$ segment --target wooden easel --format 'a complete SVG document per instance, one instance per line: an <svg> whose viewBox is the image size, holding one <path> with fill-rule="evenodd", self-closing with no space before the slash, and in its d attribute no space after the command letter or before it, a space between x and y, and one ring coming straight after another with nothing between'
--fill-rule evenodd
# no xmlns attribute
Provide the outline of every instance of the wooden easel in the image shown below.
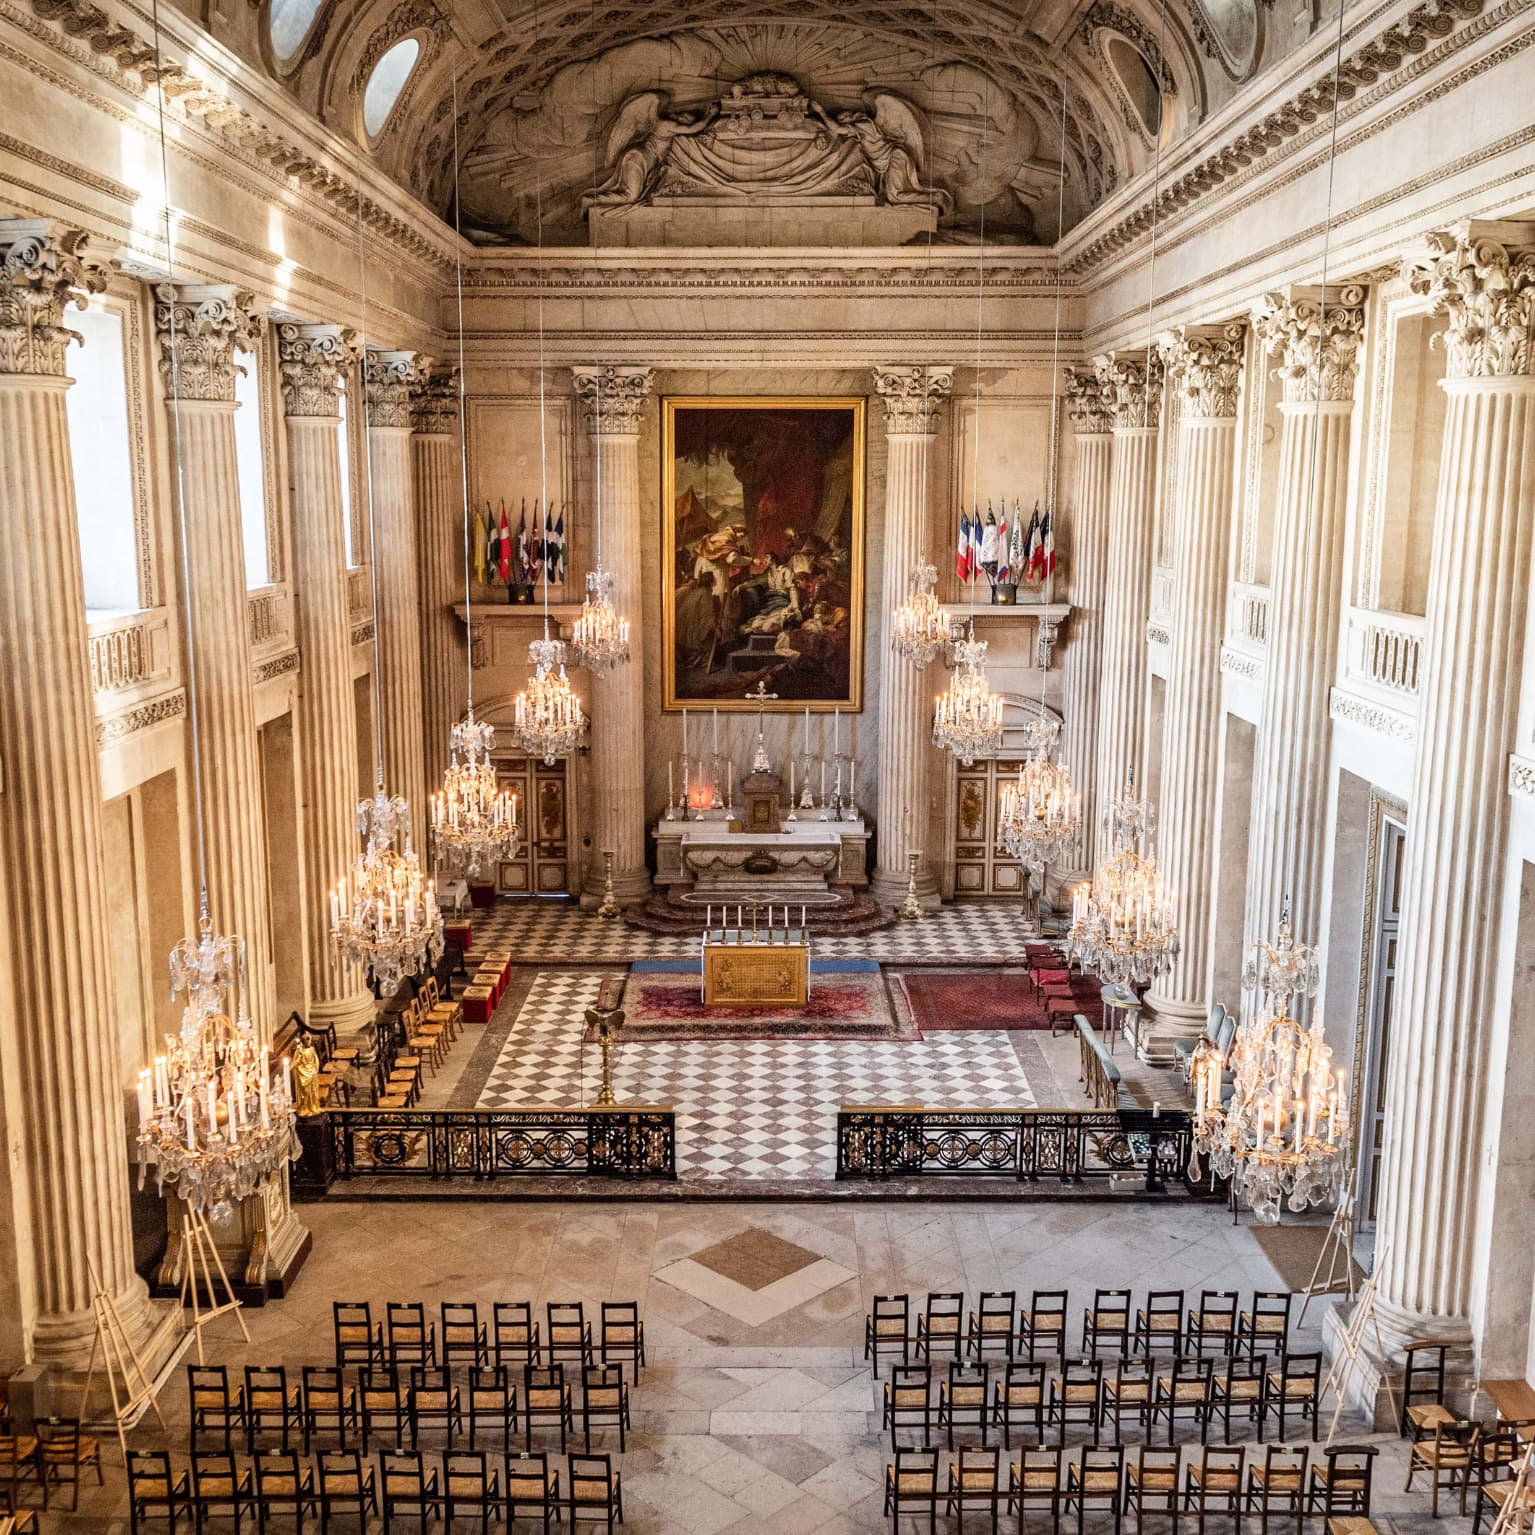
<svg viewBox="0 0 1535 1535"><path fill-rule="evenodd" d="M1340 1336L1330 1370L1318 1396L1318 1406L1330 1388L1335 1394L1335 1404L1324 1447L1331 1449L1344 1404L1344 1388L1356 1367L1366 1325L1370 1325L1382 1364L1382 1375L1395 1422L1398 1417L1397 1401L1389 1363L1376 1316L1376 1292L1379 1274L1389 1254L1388 1246L1377 1254L1375 1269L1358 1291L1358 1303L1347 1327Z"/></svg>
<svg viewBox="0 0 1535 1535"><path fill-rule="evenodd" d="M1491 1535L1518 1535L1522 1528L1535 1527L1535 1487L1535 1442L1527 1447L1510 1486L1509 1494L1492 1526Z"/></svg>
<svg viewBox="0 0 1535 1535"><path fill-rule="evenodd" d="M1310 1299L1318 1295L1346 1290L1347 1298L1353 1300L1357 1292L1354 1277L1353 1245L1355 1233L1355 1197L1351 1189L1351 1180L1345 1180L1345 1188L1350 1190L1342 1195L1337 1203L1327 1235L1307 1285L1303 1292L1305 1297L1296 1325L1303 1325ZM1323 1262L1328 1266L1323 1277Z"/></svg>
<svg viewBox="0 0 1535 1535"><path fill-rule="evenodd" d="M199 1364L204 1364L203 1329L218 1317L227 1313L234 1313L243 1337L248 1344L251 1337L241 1315L242 1305L235 1295L205 1216L183 1206L183 1228L186 1240L186 1252L180 1292L180 1303L184 1310L189 1304L193 1315L188 1328L195 1336ZM205 1310L201 1303L198 1280L199 1263L210 1304ZM216 1270L224 1298L220 1300L212 1276Z"/></svg>
<svg viewBox="0 0 1535 1535"><path fill-rule="evenodd" d="M113 1406L113 1421L125 1467L126 1463L125 1426L136 1419L146 1404L152 1409L163 1431L167 1427L157 1403L157 1387L148 1375L135 1347L124 1328L114 1300L102 1284L93 1261L87 1258L93 1293L92 1299L96 1328L77 1415L83 1422L99 1355L105 1369Z"/></svg>

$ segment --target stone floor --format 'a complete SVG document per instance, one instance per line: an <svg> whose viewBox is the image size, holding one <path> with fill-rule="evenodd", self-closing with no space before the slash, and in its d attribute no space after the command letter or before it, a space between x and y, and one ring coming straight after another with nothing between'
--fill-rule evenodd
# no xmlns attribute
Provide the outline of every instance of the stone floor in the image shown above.
<svg viewBox="0 0 1535 1535"><path fill-rule="evenodd" d="M246 1347L228 1317L211 1328L209 1359L229 1364L329 1362L331 1299L477 1300L528 1299L539 1312L549 1299L637 1299L646 1322L650 1360L634 1396L634 1430L621 1463L629 1531L684 1535L865 1531L883 1528L879 1487L889 1451L876 1408L879 1388L861 1358L862 1317L877 1292L964 1289L972 1300L983 1289L1070 1285L1075 1311L1096 1285L1273 1288L1278 1278L1249 1231L1218 1206L972 1205L938 1200L883 1205L566 1203L540 1206L428 1204L306 1207L315 1249L289 1300L246 1314L253 1341ZM1427 1496L1401 1494L1403 1452L1396 1440L1382 1440L1376 1511L1382 1529L1424 1535L1432 1528L1466 1531L1467 1521L1429 1519ZM45 1529L111 1535L127 1530L124 1478L111 1451L105 1490L87 1489L79 1515L50 1515ZM184 1376L164 1391L172 1449L185 1448ZM1315 1303L1298 1342L1317 1345L1322 1304ZM134 1444L163 1443L159 1429L139 1427ZM1358 1421L1347 1421L1342 1438L1364 1437ZM1091 1529L1107 1533L1108 1521L1088 1518Z"/></svg>

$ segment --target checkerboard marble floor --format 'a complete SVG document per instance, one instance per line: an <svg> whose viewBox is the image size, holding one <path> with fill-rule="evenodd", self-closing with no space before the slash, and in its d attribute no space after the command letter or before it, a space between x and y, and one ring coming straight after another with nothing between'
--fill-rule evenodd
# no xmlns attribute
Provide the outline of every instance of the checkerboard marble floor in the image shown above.
<svg viewBox="0 0 1535 1535"><path fill-rule="evenodd" d="M968 1031L930 1035L921 1041L763 1040L687 1040L631 1042L619 1047L614 1068L614 1089L620 1101L671 1104L677 1113L678 1176L698 1180L831 1179L835 1173L836 1112L842 1103L928 1102L978 1108L1031 1108L1037 1103L1006 1033ZM594 1099L601 1077L598 1045L582 1043L585 1009L595 1001L603 977L589 972L539 971L475 1105L488 1110L580 1104Z"/></svg>

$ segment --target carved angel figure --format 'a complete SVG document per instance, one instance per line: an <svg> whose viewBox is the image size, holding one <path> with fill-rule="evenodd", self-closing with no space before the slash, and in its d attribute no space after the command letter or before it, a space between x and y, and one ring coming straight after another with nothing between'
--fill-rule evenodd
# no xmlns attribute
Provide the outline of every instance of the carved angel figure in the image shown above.
<svg viewBox="0 0 1535 1535"><path fill-rule="evenodd" d="M947 213L953 203L947 191L923 184L922 175L927 159L927 135L919 111L903 98L890 92L868 91L863 98L870 111L840 111L832 119L817 102L810 107L834 138L853 138L875 173L882 200L887 204L916 204L936 207L941 215Z"/></svg>
<svg viewBox="0 0 1535 1535"><path fill-rule="evenodd" d="M709 128L720 111L716 103L702 113L686 112L662 115L671 93L663 91L646 91L628 97L621 106L608 137L606 156L610 169L605 181L582 199L583 206L636 206L646 201L677 138L698 136Z"/></svg>

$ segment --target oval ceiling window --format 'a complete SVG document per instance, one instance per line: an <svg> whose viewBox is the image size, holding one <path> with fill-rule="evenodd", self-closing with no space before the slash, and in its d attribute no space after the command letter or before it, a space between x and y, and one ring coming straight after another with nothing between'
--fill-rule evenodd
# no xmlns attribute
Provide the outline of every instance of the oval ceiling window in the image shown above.
<svg viewBox="0 0 1535 1535"><path fill-rule="evenodd" d="M1161 93L1151 67L1139 51L1128 42L1117 36L1111 36L1105 40L1108 58L1137 117L1149 137L1156 138L1161 120Z"/></svg>
<svg viewBox="0 0 1535 1535"><path fill-rule="evenodd" d="M303 48L324 0L270 0L268 18L268 31L272 50L279 64L285 66L292 62Z"/></svg>
<svg viewBox="0 0 1535 1535"><path fill-rule="evenodd" d="M364 127L370 138L378 135L386 123L419 57L420 43L419 38L409 37L395 44L381 57L370 76L364 92L363 105Z"/></svg>
<svg viewBox="0 0 1535 1535"><path fill-rule="evenodd" d="M1255 61L1258 39L1258 24L1256 8L1252 0L1196 0L1210 22L1211 30L1229 72L1239 77L1249 73Z"/></svg>

